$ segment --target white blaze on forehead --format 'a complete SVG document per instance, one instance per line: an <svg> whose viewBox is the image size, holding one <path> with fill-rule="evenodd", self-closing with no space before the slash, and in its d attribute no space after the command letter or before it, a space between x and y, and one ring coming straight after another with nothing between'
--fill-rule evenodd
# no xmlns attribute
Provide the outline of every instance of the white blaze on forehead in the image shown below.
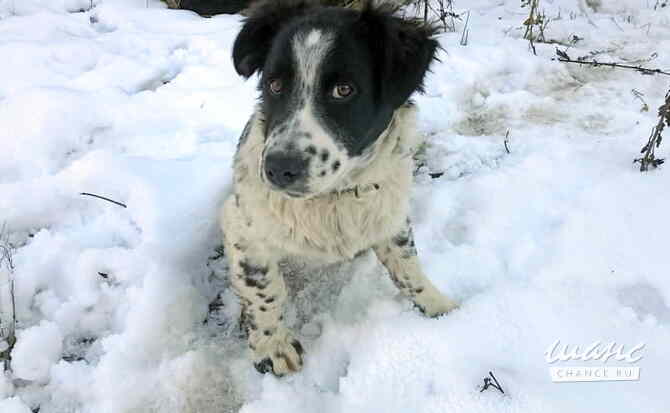
<svg viewBox="0 0 670 413"><path fill-rule="evenodd" d="M305 94L305 88L313 86L318 76L322 64L325 58L332 47L334 40L334 34L317 29L313 29L308 32L301 32L297 33L293 40L293 51L295 55L297 63L297 79Z"/></svg>
<svg viewBox="0 0 670 413"><path fill-rule="evenodd" d="M319 91L318 84L324 61L332 49L335 41L335 34L317 29L313 29L307 32L300 33L295 37L293 45L298 65L297 79L299 84L299 94L305 104L295 115L299 126L303 131L311 133L312 143L321 148L325 148L331 151L336 151L338 146L334 137L325 129L323 124L316 118L314 108L316 95Z"/></svg>
<svg viewBox="0 0 670 413"><path fill-rule="evenodd" d="M297 100L299 104L292 117L292 130L287 133L301 135L305 133L310 134L310 142L303 138L298 144L300 148L309 145L314 145L332 150L336 150L336 144L331 136L321 123L316 119L314 108L316 95L319 91L317 85L325 58L332 49L335 39L334 33L318 29L311 29L296 33L292 41L292 47L295 55L296 69L295 79Z"/></svg>
<svg viewBox="0 0 670 413"><path fill-rule="evenodd" d="M322 33L320 30L314 30L310 31L305 41L305 45L309 47L315 46L319 41L321 37Z"/></svg>

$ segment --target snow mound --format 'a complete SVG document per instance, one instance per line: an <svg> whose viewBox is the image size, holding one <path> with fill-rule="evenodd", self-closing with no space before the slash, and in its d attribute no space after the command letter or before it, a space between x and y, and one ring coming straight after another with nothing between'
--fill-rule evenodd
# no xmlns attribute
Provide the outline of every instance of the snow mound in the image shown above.
<svg viewBox="0 0 670 413"><path fill-rule="evenodd" d="M241 18L227 15L204 19L191 12L168 10L163 2L139 0L0 0L0 54L7 63L0 67L0 223L6 223L14 254L18 335L10 373L0 375L0 413L245 412L531 412L596 411L661 413L668 411L664 382L670 362L670 281L667 276L667 235L670 231L667 167L641 174L631 162L646 139L668 85L664 78L604 67L594 68L551 61L557 46L575 57L586 56L670 69L670 8L633 0L607 2L564 0L541 3L551 20L546 36L560 43L536 43L537 57L523 38L524 12L516 1L453 2L458 15L470 11L468 45L459 45L464 21L456 20L457 32L438 36L444 49L426 82L427 94L415 97L421 109L420 127L427 137L417 173L412 212L418 249L426 271L440 290L462 301L461 309L437 320L422 318L396 292L372 253L316 272L291 267L292 303L285 319L298 333L307 351L304 372L279 379L258 374L249 362L238 322L239 305L229 287L216 214L230 187L232 159L240 133L256 101L255 79L245 82L236 75L229 55ZM599 340L631 346L644 342L639 382L552 383L544 353L554 341L584 346ZM506 392L479 390L491 370ZM85 192L110 198L114 203L80 193Z"/></svg>

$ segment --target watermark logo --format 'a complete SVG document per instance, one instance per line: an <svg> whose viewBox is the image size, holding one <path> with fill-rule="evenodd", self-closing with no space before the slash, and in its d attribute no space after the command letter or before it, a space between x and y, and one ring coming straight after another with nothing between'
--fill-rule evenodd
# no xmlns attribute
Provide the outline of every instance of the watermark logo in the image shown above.
<svg viewBox="0 0 670 413"><path fill-rule="evenodd" d="M631 365L642 359L641 351L646 346L643 342L627 349L623 344L618 344L614 341L603 344L600 340L582 348L578 345L563 344L557 340L545 350L545 359L550 364L556 364L548 368L553 382L582 382L605 381L635 381L640 379L640 367ZM575 361L589 362L589 365L573 366L563 366L558 364ZM609 361L619 362L617 366L606 366Z"/></svg>

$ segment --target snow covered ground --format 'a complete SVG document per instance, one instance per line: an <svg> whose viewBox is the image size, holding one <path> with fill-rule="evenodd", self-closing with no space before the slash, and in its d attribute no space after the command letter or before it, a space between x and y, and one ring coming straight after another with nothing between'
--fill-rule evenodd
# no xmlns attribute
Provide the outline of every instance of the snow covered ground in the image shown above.
<svg viewBox="0 0 670 413"><path fill-rule="evenodd" d="M427 81L427 95L416 98L421 108L421 126L429 140L413 199L417 243L428 274L440 289L462 301L462 308L437 320L424 319L399 297L371 255L318 274L295 275L314 280L295 296L291 319L308 351L304 372L280 379L255 373L236 326L238 306L227 286L225 261L220 256L216 209L228 191L233 148L255 101L255 79L245 82L235 75L230 59L231 45L241 22L235 15L203 19L190 12L170 11L154 0L111 0L73 0L0 0L0 217L14 246L18 331L11 372L0 376L0 413L227 412L545 412L668 412L667 382L670 365L670 191L668 166L642 175L631 162L649 134L670 78L608 68L589 68L552 61L555 45L538 43L533 57L519 27L525 16L519 0L454 0L457 13L471 10L468 45L460 46L461 32L440 35L445 51ZM596 59L624 61L670 69L670 6L654 10L654 0L542 0L542 7L552 20L546 37L564 42L580 38L567 52L574 58L599 50ZM549 365L543 353L555 341L584 347L598 340L631 347L642 342L639 382L552 383L549 374ZM492 370L506 393L479 389ZM127 204L126 208L80 194L94 192ZM630 90L642 92L651 110L645 112ZM511 136L508 155L502 142L508 128ZM667 142L658 149L661 156L670 152ZM571 362L575 365L603 365L596 362ZM628 365L611 359L606 366Z"/></svg>

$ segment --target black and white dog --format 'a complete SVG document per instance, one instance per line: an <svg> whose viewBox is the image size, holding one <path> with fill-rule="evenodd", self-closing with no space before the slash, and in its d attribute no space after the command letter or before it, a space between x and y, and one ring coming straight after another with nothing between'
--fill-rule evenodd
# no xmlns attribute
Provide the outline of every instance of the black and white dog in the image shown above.
<svg viewBox="0 0 670 413"><path fill-rule="evenodd" d="M421 270L408 217L413 167L412 155L421 141L415 125L415 108L407 101L414 91L421 91L423 78L437 51L432 29L415 21L399 18L389 5L366 6L361 10L319 6L307 1L271 1L259 5L247 19L234 44L233 59L237 72L244 77L261 72L259 88L262 98L240 139L234 165L234 193L224 202L221 219L233 287L241 300L242 315L257 370L282 375L302 368L302 346L283 324L282 308L288 293L277 263L288 258L324 264L347 260L372 247L397 287L427 316L435 317L456 307L455 303L440 293Z"/></svg>

